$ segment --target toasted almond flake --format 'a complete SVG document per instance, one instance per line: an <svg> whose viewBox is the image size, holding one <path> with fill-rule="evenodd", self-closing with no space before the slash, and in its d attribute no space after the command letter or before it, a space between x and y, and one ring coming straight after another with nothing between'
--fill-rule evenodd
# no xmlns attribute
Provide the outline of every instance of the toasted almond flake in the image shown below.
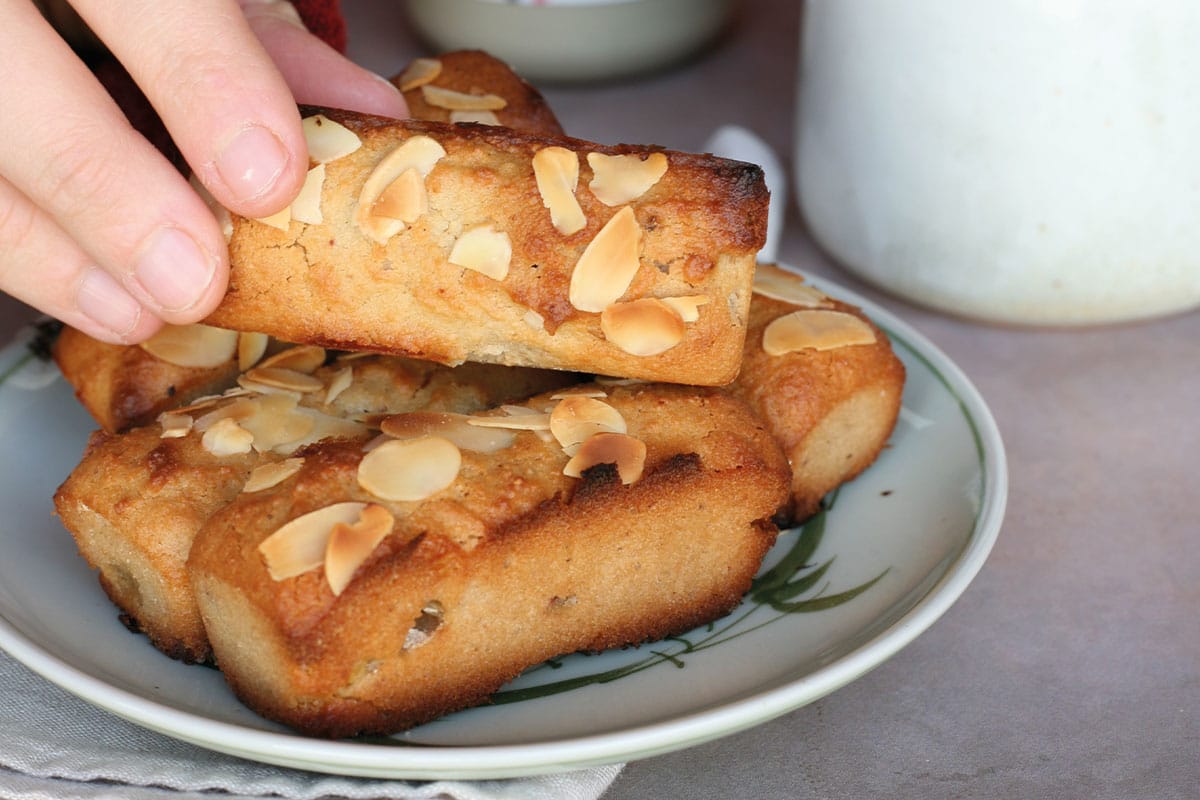
<svg viewBox="0 0 1200 800"><path fill-rule="evenodd" d="M248 393L252 394L267 395L282 395L295 399L299 399L300 393L290 389L282 388L264 383L257 382L249 377L249 373L244 373L238 376L237 381L239 387Z"/></svg>
<svg viewBox="0 0 1200 800"><path fill-rule="evenodd" d="M432 82L442 73L443 65L439 59L433 58L417 58L411 62L395 81L402 92L406 92Z"/></svg>
<svg viewBox="0 0 1200 800"><path fill-rule="evenodd" d="M453 123L471 123L495 126L501 125L502 123L494 112L489 110L455 110L450 112L449 121Z"/></svg>
<svg viewBox="0 0 1200 800"><path fill-rule="evenodd" d="M522 318L525 323L531 328L535 330L545 330L545 319L541 314L529 308L524 314Z"/></svg>
<svg viewBox="0 0 1200 800"><path fill-rule="evenodd" d="M631 207L625 206L610 219L587 246L574 268L569 284L569 300L574 307L582 311L599 312L619 299L628 289L638 269L641 230Z"/></svg>
<svg viewBox="0 0 1200 800"><path fill-rule="evenodd" d="M186 436L192 429L194 422L193 418L186 414L175 412L165 412L159 415L158 420L161 427L161 438L181 438Z"/></svg>
<svg viewBox="0 0 1200 800"><path fill-rule="evenodd" d="M440 602L434 600L429 602L421 609L421 613L414 621L413 625L407 632L401 648L406 651L417 648L429 642L435 633L441 626L445 610Z"/></svg>
<svg viewBox="0 0 1200 800"><path fill-rule="evenodd" d="M330 380L327 390L325 400L326 405L334 402L338 396L352 385L353 379L353 367L347 366L337 371Z"/></svg>
<svg viewBox="0 0 1200 800"><path fill-rule="evenodd" d="M451 264L470 269L498 281L504 279L508 273L512 255L512 245L507 233L495 230L490 224L467 229L455 242L448 259Z"/></svg>
<svg viewBox="0 0 1200 800"><path fill-rule="evenodd" d="M232 216L228 209L221 205L203 185L194 173L189 178L189 183L206 204L217 220L223 235L227 242L232 238L233 228Z"/></svg>
<svg viewBox="0 0 1200 800"><path fill-rule="evenodd" d="M304 184L291 206L292 218L300 222L308 224L323 224L323 215L321 209L321 195L325 178L326 169L324 164L319 164L307 172Z"/></svg>
<svg viewBox="0 0 1200 800"><path fill-rule="evenodd" d="M310 375L325 363L327 356L326 349L313 345L295 345L281 351L261 362L260 367L265 368L281 368Z"/></svg>
<svg viewBox="0 0 1200 800"><path fill-rule="evenodd" d="M325 414L315 409L298 406L293 413L298 416L306 418L313 423L308 433L297 440L284 442L272 448L272 452L283 455L289 455L310 444L329 439L357 439L366 435L369 429L361 422Z"/></svg>
<svg viewBox="0 0 1200 800"><path fill-rule="evenodd" d="M260 398L256 401L256 413L241 422L242 426L254 435L254 449L260 452L273 452L291 454L301 441L312 435L316 420L304 409L297 408L293 399L279 395L273 395Z"/></svg>
<svg viewBox="0 0 1200 800"><path fill-rule="evenodd" d="M285 232L289 230L292 217L292 210L290 205L275 213L264 217L257 217L252 219L258 222Z"/></svg>
<svg viewBox="0 0 1200 800"><path fill-rule="evenodd" d="M318 114L302 120L302 128L307 144L310 160L319 164L325 164L347 156L360 148L362 143L360 138L352 131L322 114Z"/></svg>
<svg viewBox="0 0 1200 800"><path fill-rule="evenodd" d="M562 471L565 476L580 478L587 469L602 464L615 464L620 479L624 485L632 484L641 478L644 470L647 450L644 442L627 434L602 432L589 437L569 460Z"/></svg>
<svg viewBox="0 0 1200 800"><path fill-rule="evenodd" d="M593 152L586 156L594 176L589 183L589 188L595 197L608 206L618 206L638 199L661 179L668 169L668 160L665 154L658 152L643 155L637 154L607 155Z"/></svg>
<svg viewBox="0 0 1200 800"><path fill-rule="evenodd" d="M371 358L376 356L379 354L365 351L354 351L350 352L340 353L335 360L339 363L367 358Z"/></svg>
<svg viewBox="0 0 1200 800"><path fill-rule="evenodd" d="M644 298L629 302L612 304L603 310L600 320L601 329L606 339L623 351L636 356L650 356L659 354L679 344L686 334L686 326L680 316L671 306L656 298Z"/></svg>
<svg viewBox="0 0 1200 800"><path fill-rule="evenodd" d="M829 297L814 287L805 284L802 277L769 265L761 265L756 269L753 281L753 292L774 299L804 308L820 308L829 305L831 301Z"/></svg>
<svg viewBox="0 0 1200 800"><path fill-rule="evenodd" d="M360 193L356 213L356 222L361 230L370 238L380 244L386 244L389 239L405 228L405 222L401 219L377 215L375 206L381 195L399 178L410 169L415 169L422 180L430 173L438 161L445 156L445 150L432 138L421 134L409 138L382 158L367 178Z"/></svg>
<svg viewBox="0 0 1200 800"><path fill-rule="evenodd" d="M419 219L428 209L428 199L423 176L416 168L409 168L403 172L381 192L371 209L371 215L410 224Z"/></svg>
<svg viewBox="0 0 1200 800"><path fill-rule="evenodd" d="M454 482L461 466L461 454L458 447L445 438L429 435L411 439L399 439L380 445L364 456L358 467L358 483L363 489L380 498L396 501L419 501L447 488Z"/></svg>
<svg viewBox="0 0 1200 800"><path fill-rule="evenodd" d="M382 541L394 529L395 519L389 510L377 504L369 504L363 510L358 520L352 523L337 523L332 528L324 556L324 569L326 580L335 596L339 596L350 583L355 573Z"/></svg>
<svg viewBox="0 0 1200 800"><path fill-rule="evenodd" d="M699 308L710 303L712 299L705 295L688 295L690 296L668 297L661 298L662 302L672 308L680 317L686 323L696 322L699 318Z"/></svg>
<svg viewBox="0 0 1200 800"><path fill-rule="evenodd" d="M196 368L210 368L220 366L233 359L237 349L238 332L201 324L181 326L166 325L152 337L141 344L142 349L159 359L178 366Z"/></svg>
<svg viewBox="0 0 1200 800"><path fill-rule="evenodd" d="M298 472L304 463L304 458L292 457L280 461L261 465L253 469L242 489L243 493L255 493L278 485Z"/></svg>
<svg viewBox="0 0 1200 800"><path fill-rule="evenodd" d="M580 396L572 396L559 401L550 415L550 431L568 456L574 455L585 441L597 433L605 432L618 433L625 433L627 429L625 420L617 409L602 400Z"/></svg>
<svg viewBox="0 0 1200 800"><path fill-rule="evenodd" d="M767 355L778 356L805 349L826 350L847 346L872 344L876 341L875 333L867 323L855 315L839 311L820 309L794 311L774 320L764 329L762 346Z"/></svg>
<svg viewBox="0 0 1200 800"><path fill-rule="evenodd" d="M245 377L256 384L294 392L305 393L317 392L325 388L321 380L311 375L287 368L260 365L245 373Z"/></svg>
<svg viewBox="0 0 1200 800"><path fill-rule="evenodd" d="M550 395L550 399L555 401L565 399L569 397L587 397L599 399L606 398L608 395L604 389L594 386L583 386L585 387L571 388Z"/></svg>
<svg viewBox="0 0 1200 800"><path fill-rule="evenodd" d="M238 334L237 347L237 353L239 370L244 372L252 367L261 360L267 349L270 337L266 334L250 332L242 332Z"/></svg>
<svg viewBox="0 0 1200 800"><path fill-rule="evenodd" d="M195 420L193 428L197 431L203 433L219 421L226 418L230 418L240 422L252 416L256 411L256 405L252 398L237 398L232 402L218 406Z"/></svg>
<svg viewBox="0 0 1200 800"><path fill-rule="evenodd" d="M508 105L505 99L494 94L469 94L427 84L420 87L425 101L431 105L453 111L476 111L485 110L496 111L504 108Z"/></svg>
<svg viewBox="0 0 1200 800"><path fill-rule="evenodd" d="M219 395L210 395L197 398L187 405L174 409L172 413L183 414L187 414L208 409L220 403L223 397Z"/></svg>
<svg viewBox="0 0 1200 800"><path fill-rule="evenodd" d="M549 414L537 412L530 409L523 409L529 413L508 414L504 416L493 415L483 416L471 416L466 420L469 425L487 428L496 428L529 431L547 431L551 428Z"/></svg>
<svg viewBox="0 0 1200 800"><path fill-rule="evenodd" d="M586 218L575 195L579 174L579 161L576 152L558 146L550 146L538 150L534 155L532 161L536 182L544 205L550 212L552 225L563 235L573 234L586 227Z"/></svg>
<svg viewBox="0 0 1200 800"><path fill-rule="evenodd" d="M282 526L260 543L257 549L263 557L269 574L273 580L280 581L323 566L328 542L334 526L338 524L352 524L357 521L368 504L361 502L343 502L330 505L297 517Z"/></svg>
<svg viewBox="0 0 1200 800"><path fill-rule="evenodd" d="M422 411L390 416L383 420L380 427L383 433L398 439L408 439L428 435L435 435L446 439L461 449L483 453L493 453L511 446L515 442L516 434L510 429L482 427L470 424L468 415L443 412L426 412Z"/></svg>
<svg viewBox="0 0 1200 800"><path fill-rule="evenodd" d="M239 425L237 421L229 416L217 421L203 433L202 445L206 451L217 457L223 457L247 453L251 450L254 440L253 434Z"/></svg>

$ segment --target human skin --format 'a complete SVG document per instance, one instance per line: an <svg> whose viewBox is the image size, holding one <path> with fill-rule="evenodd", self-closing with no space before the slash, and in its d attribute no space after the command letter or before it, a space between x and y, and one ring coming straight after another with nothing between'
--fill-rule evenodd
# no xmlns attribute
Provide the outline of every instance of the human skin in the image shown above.
<svg viewBox="0 0 1200 800"><path fill-rule="evenodd" d="M136 131L88 67L30 0L0 0L0 60L5 76L0 89L0 229L0 290L101 340L120 343L142 342L166 323L184 324L201 320L219 303L228 282L228 257L224 236L208 207L166 157ZM239 215L261 217L288 206L301 186L309 163L296 103L327 105L396 117L408 115L403 98L387 81L353 64L305 29L292 4L279 0L71 0L72 7L129 73L158 113L191 170L218 202Z"/></svg>

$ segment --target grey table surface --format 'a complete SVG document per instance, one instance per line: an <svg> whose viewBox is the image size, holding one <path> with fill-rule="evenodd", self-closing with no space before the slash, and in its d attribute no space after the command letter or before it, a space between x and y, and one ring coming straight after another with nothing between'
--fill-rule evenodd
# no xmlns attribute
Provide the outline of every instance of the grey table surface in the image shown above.
<svg viewBox="0 0 1200 800"><path fill-rule="evenodd" d="M603 798L725 798L1200 798L1200 437L1200 312L1128 325L1069 330L1035 330L984 325L919 308L862 285L816 250L792 204L779 260L856 290L911 323L963 368L990 405L1005 441L1011 477L1007 516L991 557L961 599L927 633L867 675L817 702L744 732L703 745L629 764ZM602 142L640 142L696 150L716 126L733 121L759 132L790 163L800 3L785 0L746 1L726 35L701 57L675 69L632 81L599 86L542 86L569 133ZM385 75L429 49L412 36L398 3L345 2L353 58ZM0 298L0 333L8 333L34 313L7 297Z"/></svg>

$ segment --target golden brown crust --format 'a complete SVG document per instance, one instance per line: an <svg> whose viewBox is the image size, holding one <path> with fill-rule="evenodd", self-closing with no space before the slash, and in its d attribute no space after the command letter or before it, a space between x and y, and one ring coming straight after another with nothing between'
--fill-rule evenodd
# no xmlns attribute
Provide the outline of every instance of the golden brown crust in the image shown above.
<svg viewBox="0 0 1200 800"><path fill-rule="evenodd" d="M476 50L446 52L435 57L441 63L441 73L428 85L471 94L494 94L506 100L505 107L494 112L501 125L517 130L554 136L564 134L562 127L546 101L537 89L517 75L507 64L485 52ZM420 86L403 91L412 118L448 123L452 121L450 110L428 103ZM391 79L400 88L403 72Z"/></svg>
<svg viewBox="0 0 1200 800"><path fill-rule="evenodd" d="M712 157L631 146L610 147L573 139L536 136L502 128L393 120L332 110L306 109L306 117L319 112L353 131L363 143L354 153L327 163L322 205L323 225L291 222L287 232L254 220L235 219L231 243L232 274L228 294L209 321L219 326L264 331L280 339L350 349L398 353L452 364L464 360L566 369L702 385L724 384L735 376L741 352L754 258L765 234L767 194L759 167ZM586 188L592 177L586 154L643 154L663 151L670 165L660 180L629 205L641 230L639 267L623 299L701 295L710 298L679 344L657 355L631 355L604 338L599 313L579 311L567 298L574 264L599 231L621 209L604 205ZM361 187L377 164L399 144L419 135L431 138L447 151L425 178L429 210L384 245L374 242L355 223ZM576 195L587 222L582 230L566 236L555 228L537 187L532 165L533 154L550 145L575 151L581 168ZM513 253L507 275L500 281L448 263L449 252L463 231L487 224L509 236Z"/></svg>
<svg viewBox="0 0 1200 800"><path fill-rule="evenodd" d="M64 327L54 345L53 355L64 377L73 388L80 403L105 431L115 432L150 423L164 410L189 402L196 397L222 390L231 384L239 371L235 358L220 366L208 368L181 367L155 357L140 347L105 343L90 337L74 328Z"/></svg>
<svg viewBox="0 0 1200 800"><path fill-rule="evenodd" d="M793 470L794 519L801 520L816 512L823 497L838 486L860 474L884 449L898 417L905 378L905 367L893 351L888 337L858 307L827 297L824 307L849 313L866 322L877 335L873 345L850 345L822 351L808 349L772 357L762 347L763 333L768 323L799 308L795 304L756 293L753 299L741 373L730 391L742 398L762 417L788 457ZM773 266L759 265L759 271L798 283L802 280Z"/></svg>
<svg viewBox="0 0 1200 800"><path fill-rule="evenodd" d="M102 587L134 627L145 633L159 650L184 661L197 662L209 659L209 645L183 568L193 539L206 520L240 494L253 467L283 458L283 454L256 453L218 458L204 448L198 434L164 440L160 426L154 424L117 435L94 433L81 461L54 496L56 511L91 567L99 571ZM364 418L419 409L471 412L569 383L575 378L565 373L470 365L458 369L393 357L370 356L331 364L316 373L327 384L347 365L354 369L354 382L330 403L321 403L319 395L306 396L301 404L341 418ZM193 413L198 418L212 408Z"/></svg>
<svg viewBox="0 0 1200 800"><path fill-rule="evenodd" d="M224 366L212 368L183 367L165 362L139 347L102 343L75 329L65 328L55 345L54 356L67 382L73 387L82 405L105 431L115 432L150 423L159 413L203 395L225 390L237 374L237 365L232 359ZM442 73L432 84L464 92L494 93L506 99L509 105L496 113L501 123L514 129L550 135L562 135L562 128L540 93L499 60L481 51L458 51L441 55ZM426 103L419 88L404 93L413 118L450 122L449 111Z"/></svg>
<svg viewBox="0 0 1200 800"><path fill-rule="evenodd" d="M188 566L219 665L240 697L259 712L316 736L395 731L480 702L521 671L557 654L635 644L689 629L735 607L775 538L769 520L786 498L789 471L777 447L745 405L724 393L647 384L610 389L606 401L622 413L631 434L647 443L647 471L640 481L625 487L610 468L596 468L577 481L560 474L566 458L557 444L525 431L513 446L493 456L464 452L462 469L451 487L423 502L386 502L363 491L354 478L363 453L354 443L330 444L310 454L298 475L267 491L241 497L214 517L196 538ZM281 524L309 511L349 500L382 504L394 513L397 523L340 596L334 596L319 569L280 581L272 580L256 547ZM420 647L404 646L416 619L434 602L441 610L440 625ZM546 405L545 396L526 403L533 409Z"/></svg>

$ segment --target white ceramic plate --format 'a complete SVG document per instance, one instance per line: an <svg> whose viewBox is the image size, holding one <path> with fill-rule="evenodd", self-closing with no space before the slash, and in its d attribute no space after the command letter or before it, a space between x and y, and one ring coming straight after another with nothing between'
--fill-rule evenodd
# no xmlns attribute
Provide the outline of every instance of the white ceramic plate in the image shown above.
<svg viewBox="0 0 1200 800"><path fill-rule="evenodd" d="M862 305L890 334L909 371L903 413L890 446L870 470L839 492L821 522L782 535L765 570L805 544L820 543L793 580L816 582L784 602L798 602L807 613L749 598L732 615L677 639L595 656L576 655L530 671L501 695L512 702L466 711L386 740L329 742L300 737L251 713L234 699L215 670L173 662L124 629L66 533L51 515L53 491L77 461L92 425L61 378L37 387L36 366L16 344L0 354L0 552L20 555L0 560L0 646L46 678L102 708L149 728L212 749L260 761L324 772L394 778L484 778L528 775L643 758L731 734L798 708L852 681L897 652L945 612L981 568L999 531L1006 497L1006 471L1002 445L989 410L959 369L925 339L891 314L836 286L814 281L831 293ZM860 588L855 596L836 603L837 595Z"/></svg>

